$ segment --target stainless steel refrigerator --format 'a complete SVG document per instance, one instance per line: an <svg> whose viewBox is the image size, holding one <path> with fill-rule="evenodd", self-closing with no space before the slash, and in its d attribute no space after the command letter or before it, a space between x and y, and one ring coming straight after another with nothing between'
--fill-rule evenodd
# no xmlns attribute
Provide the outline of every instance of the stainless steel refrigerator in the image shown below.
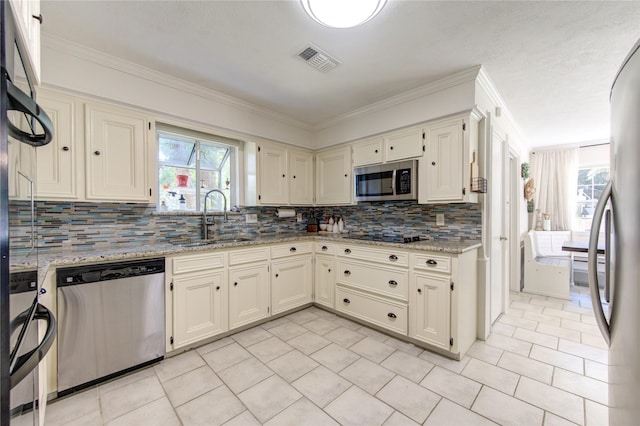
<svg viewBox="0 0 640 426"><path fill-rule="evenodd" d="M595 247L598 241L598 232L591 232L589 256L589 282L594 309L599 328L610 347L609 358L609 424L614 425L632 425L640 423L640 39L623 63L614 81L611 94L611 178L596 207L592 229L599 230L604 217L607 261L607 279L610 285L610 302L607 313L603 309L597 283L597 254Z"/></svg>

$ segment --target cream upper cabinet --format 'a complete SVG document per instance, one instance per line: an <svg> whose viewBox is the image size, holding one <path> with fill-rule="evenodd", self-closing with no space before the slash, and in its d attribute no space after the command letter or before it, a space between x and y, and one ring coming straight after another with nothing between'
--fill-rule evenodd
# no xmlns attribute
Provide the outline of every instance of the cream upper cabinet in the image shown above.
<svg viewBox="0 0 640 426"><path fill-rule="evenodd" d="M49 92L39 91L38 102L50 118L55 130L52 142L37 149L36 197L40 199L77 199L79 193L78 184L80 183L79 172L81 166L83 147L77 138L76 126L77 122L76 117L77 104L74 98L60 94Z"/></svg>
<svg viewBox="0 0 640 426"><path fill-rule="evenodd" d="M41 83L41 59L40 36L40 27L42 20L40 12L40 0L9 0L8 3L11 7L16 25L16 32L18 37L26 51L21 52L27 56L22 59L26 61L26 66L31 69L35 77L34 83L38 85Z"/></svg>
<svg viewBox="0 0 640 426"><path fill-rule="evenodd" d="M383 137L379 137L359 142L353 145L353 167L382 163L384 150L383 149Z"/></svg>
<svg viewBox="0 0 640 426"><path fill-rule="evenodd" d="M477 202L477 195L471 192L470 181L470 170L472 158L472 152L477 148L477 123L473 120L460 118L432 124L426 130L425 152L419 162L419 203Z"/></svg>
<svg viewBox="0 0 640 426"><path fill-rule="evenodd" d="M316 154L316 205L352 204L353 183L351 159L351 148L348 146L321 152Z"/></svg>
<svg viewBox="0 0 640 426"><path fill-rule="evenodd" d="M148 117L140 112L96 103L85 104L86 142L86 199L91 200L102 200L151 202L149 171L148 127L150 127Z"/></svg>
<svg viewBox="0 0 640 426"><path fill-rule="evenodd" d="M412 158L416 158L422 156L423 138L423 131L421 127L403 130L386 135L384 139L384 145L386 161L395 161Z"/></svg>
<svg viewBox="0 0 640 426"><path fill-rule="evenodd" d="M289 150L289 166L288 170L290 187L289 188L289 202L293 205L313 205L313 181L314 177L313 162L313 154L307 151Z"/></svg>
<svg viewBox="0 0 640 426"><path fill-rule="evenodd" d="M313 154L309 151L289 149L283 146L272 144L260 144L258 148L258 203L265 205L313 205Z"/></svg>
<svg viewBox="0 0 640 426"><path fill-rule="evenodd" d="M261 204L271 204L284 205L288 204L289 198L289 187L287 175L288 169L287 151L284 147L273 145L261 144L258 148L258 159L259 163L258 174L259 193L258 197Z"/></svg>

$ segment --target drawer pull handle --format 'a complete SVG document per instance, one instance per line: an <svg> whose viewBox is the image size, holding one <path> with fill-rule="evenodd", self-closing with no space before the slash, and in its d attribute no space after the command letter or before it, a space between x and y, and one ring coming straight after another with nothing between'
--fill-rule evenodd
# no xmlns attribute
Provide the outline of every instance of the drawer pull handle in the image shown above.
<svg viewBox="0 0 640 426"><path fill-rule="evenodd" d="M328 249L328 247L326 246L322 246L321 249L323 251L327 251Z"/></svg>
<svg viewBox="0 0 640 426"><path fill-rule="evenodd" d="M395 255L390 255L389 258L390 261L397 261L398 259L399 258Z"/></svg>
<svg viewBox="0 0 640 426"><path fill-rule="evenodd" d="M388 317L394 319L398 318L397 317L396 314L392 313L388 313Z"/></svg>
<svg viewBox="0 0 640 426"><path fill-rule="evenodd" d="M397 281L393 280L391 280L387 283L392 286L396 286L398 285Z"/></svg>
<svg viewBox="0 0 640 426"><path fill-rule="evenodd" d="M290 250L290 252L296 252L296 248L295 247L291 247Z"/></svg>
<svg viewBox="0 0 640 426"><path fill-rule="evenodd" d="M344 273L344 275L349 276L351 275L351 272L349 270L345 270Z"/></svg>
<svg viewBox="0 0 640 426"><path fill-rule="evenodd" d="M71 149L67 146L63 146L62 149L62 150L66 152L70 150Z"/></svg>
<svg viewBox="0 0 640 426"><path fill-rule="evenodd" d="M95 150L97 151L94 151L94 155L98 156L102 154L101 153L99 150Z"/></svg>
<svg viewBox="0 0 640 426"><path fill-rule="evenodd" d="M342 300L344 301L343 302L346 304L350 304L350 300L346 298Z"/></svg>
<svg viewBox="0 0 640 426"><path fill-rule="evenodd" d="M349 254L351 253L351 250L348 248L344 250L344 253Z"/></svg>
<svg viewBox="0 0 640 426"><path fill-rule="evenodd" d="M433 260L434 259L430 259L426 261L426 264L430 266L435 266L437 265L437 261Z"/></svg>
<svg viewBox="0 0 640 426"><path fill-rule="evenodd" d="M234 286L237 286L238 284L238 282L234 282Z"/></svg>

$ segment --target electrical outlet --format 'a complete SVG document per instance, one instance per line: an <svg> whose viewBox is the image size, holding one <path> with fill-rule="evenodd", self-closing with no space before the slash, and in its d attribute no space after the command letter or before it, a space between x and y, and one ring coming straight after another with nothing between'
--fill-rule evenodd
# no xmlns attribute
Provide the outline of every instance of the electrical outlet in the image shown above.
<svg viewBox="0 0 640 426"><path fill-rule="evenodd" d="M255 214L247 214L245 215L245 219L247 224L257 223L257 214L253 213Z"/></svg>
<svg viewBox="0 0 640 426"><path fill-rule="evenodd" d="M444 226L445 224L444 214L443 213L440 213L436 214L436 225L439 226Z"/></svg>
<svg viewBox="0 0 640 426"><path fill-rule="evenodd" d="M302 213L297 213L297 223L302 223L303 220Z"/></svg>

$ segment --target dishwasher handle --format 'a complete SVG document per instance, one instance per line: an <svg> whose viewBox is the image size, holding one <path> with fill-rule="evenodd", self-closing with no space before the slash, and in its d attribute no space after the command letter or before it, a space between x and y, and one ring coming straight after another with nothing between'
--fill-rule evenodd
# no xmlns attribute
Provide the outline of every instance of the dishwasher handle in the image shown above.
<svg viewBox="0 0 640 426"><path fill-rule="evenodd" d="M35 308L35 312L31 320L33 321L42 320L46 321L47 325L46 331L43 339L36 347L27 353L18 356L13 367L10 372L10 388L14 387L24 379L28 374L34 370L45 356L51 347L56 336L57 328L57 322L52 312L36 300L34 300ZM18 327L25 324L29 319L32 306L16 317L11 323L11 329L15 330Z"/></svg>

